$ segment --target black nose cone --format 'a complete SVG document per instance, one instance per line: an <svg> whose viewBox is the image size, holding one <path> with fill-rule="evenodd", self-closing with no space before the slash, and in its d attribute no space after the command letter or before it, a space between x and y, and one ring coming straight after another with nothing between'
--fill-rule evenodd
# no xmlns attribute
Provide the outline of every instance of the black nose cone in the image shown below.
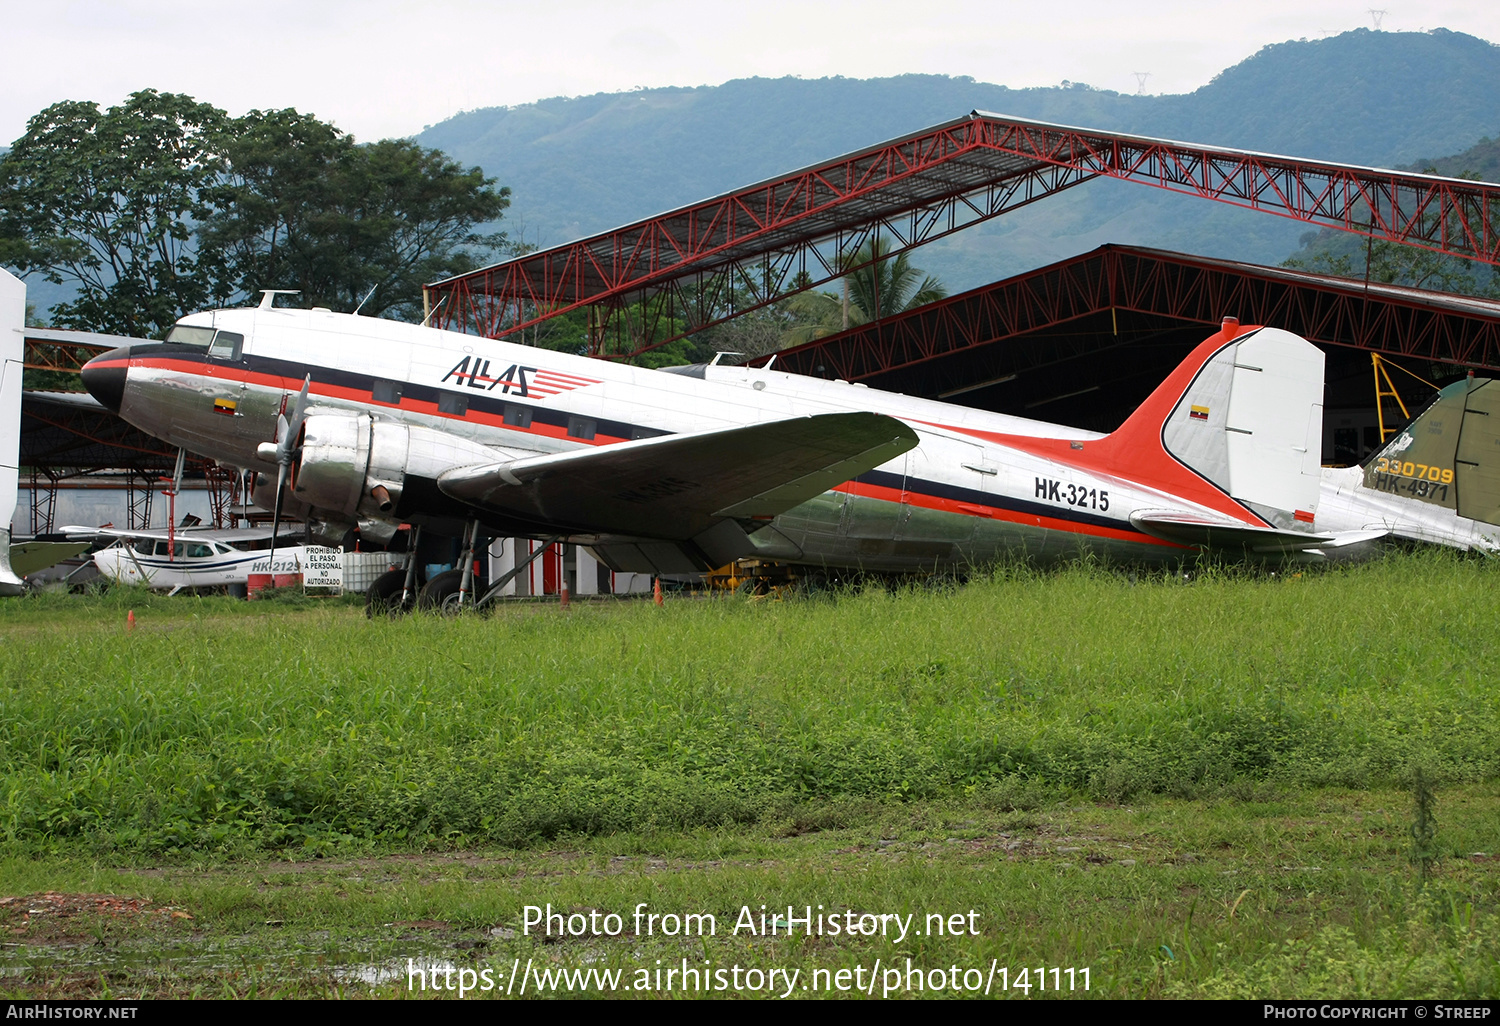
<svg viewBox="0 0 1500 1026"><path fill-rule="evenodd" d="M122 347L104 353L85 364L81 371L83 384L90 394L103 405L112 411L118 413L122 405L130 354L130 347Z"/></svg>

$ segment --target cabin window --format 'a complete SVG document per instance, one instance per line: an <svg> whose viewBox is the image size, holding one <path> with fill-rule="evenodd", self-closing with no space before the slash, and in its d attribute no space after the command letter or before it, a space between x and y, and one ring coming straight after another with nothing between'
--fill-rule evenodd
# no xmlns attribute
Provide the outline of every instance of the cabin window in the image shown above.
<svg viewBox="0 0 1500 1026"><path fill-rule="evenodd" d="M226 360L238 360L242 352L244 336L239 333L224 331L218 331L215 336L209 348L209 356Z"/></svg>
<svg viewBox="0 0 1500 1026"><path fill-rule="evenodd" d="M208 347L213 340L215 333L213 328L178 324L174 326L169 333L166 339L168 343L184 344L204 348Z"/></svg>
<svg viewBox="0 0 1500 1026"><path fill-rule="evenodd" d="M142 539L137 541L133 547L134 551L141 555L151 555L153 550L153 541L149 539Z"/></svg>
<svg viewBox="0 0 1500 1026"><path fill-rule="evenodd" d="M525 429L531 427L532 417L532 408L508 403L504 407L504 423L509 426Z"/></svg>
<svg viewBox="0 0 1500 1026"><path fill-rule="evenodd" d="M456 394L444 392L439 395L438 408L440 413L458 416L465 416L468 405L468 397Z"/></svg>
<svg viewBox="0 0 1500 1026"><path fill-rule="evenodd" d="M576 416L569 416L567 432L568 436L585 440L591 440L595 437L597 426L595 419Z"/></svg>
<svg viewBox="0 0 1500 1026"><path fill-rule="evenodd" d="M184 549L185 555L189 558L200 558L209 557L214 554L213 550L209 545L202 543L187 543Z"/></svg>
<svg viewBox="0 0 1500 1026"><path fill-rule="evenodd" d="M373 382L372 393L372 398L375 402L392 405L399 405L402 395L402 386L396 382L387 380L377 379Z"/></svg>

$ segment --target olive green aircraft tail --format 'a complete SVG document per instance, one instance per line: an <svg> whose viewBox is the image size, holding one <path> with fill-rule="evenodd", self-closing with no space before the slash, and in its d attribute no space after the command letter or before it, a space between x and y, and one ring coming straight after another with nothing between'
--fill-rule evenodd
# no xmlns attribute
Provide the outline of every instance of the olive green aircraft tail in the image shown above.
<svg viewBox="0 0 1500 1026"><path fill-rule="evenodd" d="M1459 516L1491 524L1500 524L1500 382L1471 377L1443 388L1431 403L1365 465L1364 486L1454 510Z"/></svg>

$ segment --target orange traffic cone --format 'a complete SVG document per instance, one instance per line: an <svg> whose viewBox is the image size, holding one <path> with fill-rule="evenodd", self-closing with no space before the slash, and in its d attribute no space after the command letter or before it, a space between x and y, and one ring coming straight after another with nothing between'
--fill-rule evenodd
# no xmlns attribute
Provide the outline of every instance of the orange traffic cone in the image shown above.
<svg viewBox="0 0 1500 1026"><path fill-rule="evenodd" d="M133 609L128 611L126 623L127 631L134 631L136 624Z"/></svg>
<svg viewBox="0 0 1500 1026"><path fill-rule="evenodd" d="M660 606L664 606L664 598L659 578L654 578L653 596L655 605Z"/></svg>

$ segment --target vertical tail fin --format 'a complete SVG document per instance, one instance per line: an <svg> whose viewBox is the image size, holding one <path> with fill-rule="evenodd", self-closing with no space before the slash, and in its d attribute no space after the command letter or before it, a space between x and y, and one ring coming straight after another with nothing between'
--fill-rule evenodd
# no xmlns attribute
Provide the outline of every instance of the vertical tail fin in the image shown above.
<svg viewBox="0 0 1500 1026"><path fill-rule="evenodd" d="M1324 355L1316 347L1292 333L1270 327L1237 331L1237 325L1226 324L1226 330L1200 345L1107 440L1119 455L1136 454L1131 462L1161 461L1163 454L1231 498L1274 520L1277 511L1310 522L1319 497ZM1149 464L1132 468L1148 480L1153 474Z"/></svg>
<svg viewBox="0 0 1500 1026"><path fill-rule="evenodd" d="M1456 511L1459 516L1492 524L1500 524L1500 382L1471 378L1450 384L1389 443L1365 463L1364 487L1391 493Z"/></svg>
<svg viewBox="0 0 1500 1026"><path fill-rule="evenodd" d="M23 583L10 567L10 526L18 498L21 400L24 354L24 321L26 286L23 282L0 268L0 595L21 594Z"/></svg>

